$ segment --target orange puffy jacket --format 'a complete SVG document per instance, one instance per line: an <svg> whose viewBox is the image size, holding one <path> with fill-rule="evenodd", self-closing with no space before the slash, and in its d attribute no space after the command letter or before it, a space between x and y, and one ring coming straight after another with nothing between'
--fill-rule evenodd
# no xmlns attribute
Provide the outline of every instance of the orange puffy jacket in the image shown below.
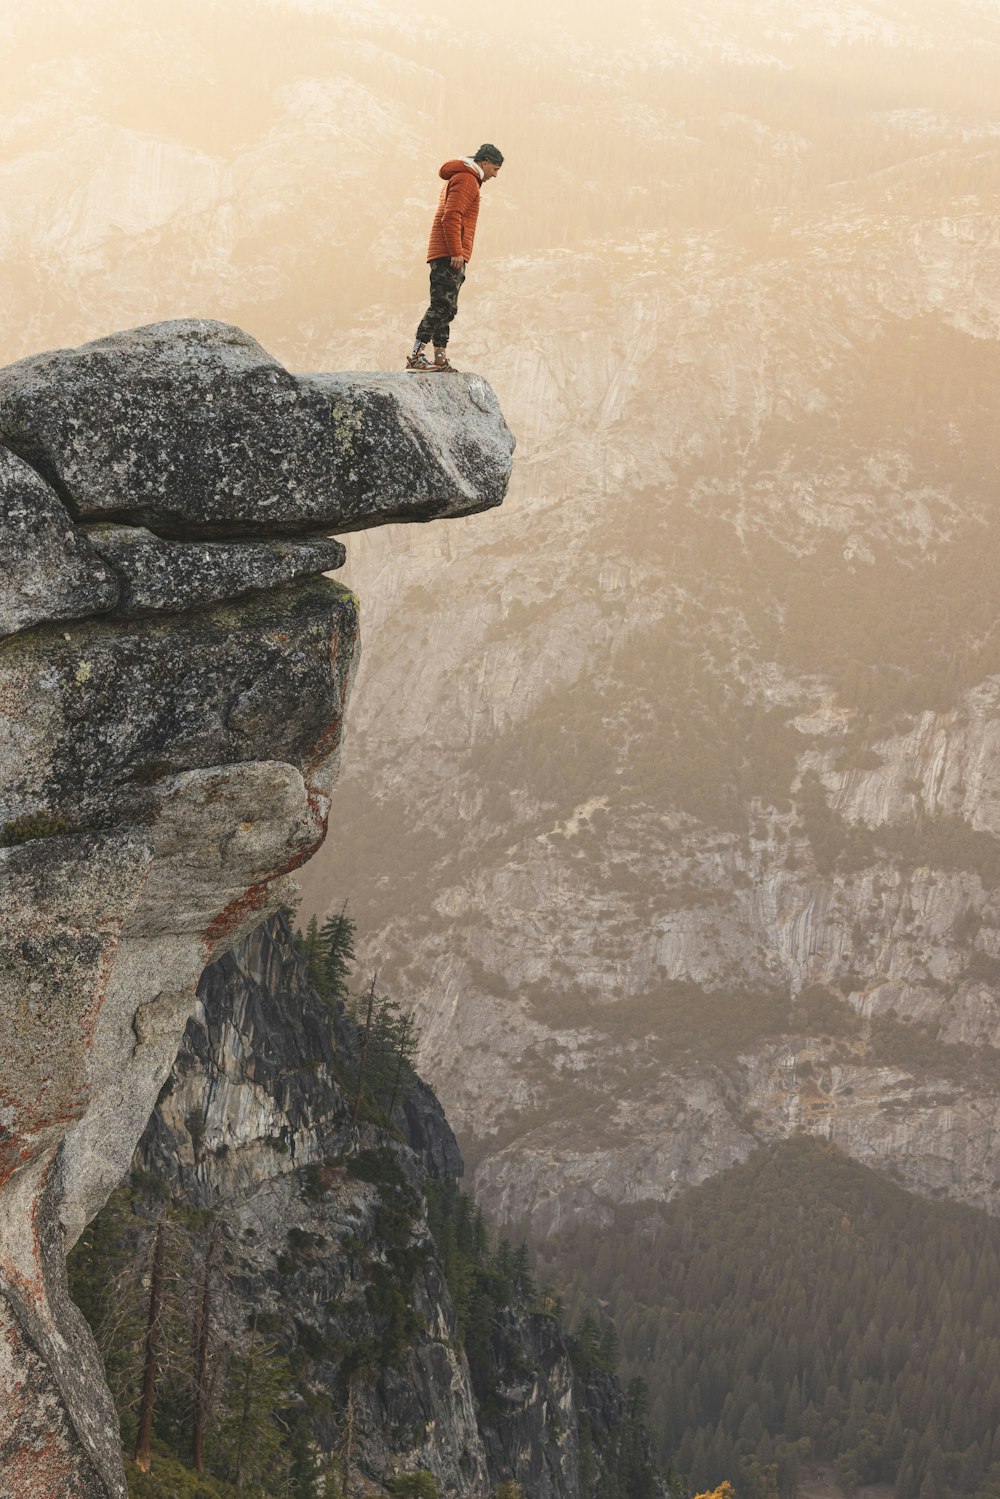
<svg viewBox="0 0 1000 1499"><path fill-rule="evenodd" d="M477 170L464 160L456 159L443 163L438 175L445 180L432 226L427 253L427 260L461 255L467 262L471 257L480 202L480 178Z"/></svg>

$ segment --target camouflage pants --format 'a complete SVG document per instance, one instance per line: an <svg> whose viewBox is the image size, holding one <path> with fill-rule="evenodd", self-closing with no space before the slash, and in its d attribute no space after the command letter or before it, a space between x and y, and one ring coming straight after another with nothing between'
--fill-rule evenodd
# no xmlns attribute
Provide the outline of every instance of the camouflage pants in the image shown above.
<svg viewBox="0 0 1000 1499"><path fill-rule="evenodd" d="M451 323L456 316L459 292L465 279L465 268L453 269L449 257L435 259L430 262L430 304L417 329L416 338L420 343L433 345L438 348L445 348L448 343Z"/></svg>

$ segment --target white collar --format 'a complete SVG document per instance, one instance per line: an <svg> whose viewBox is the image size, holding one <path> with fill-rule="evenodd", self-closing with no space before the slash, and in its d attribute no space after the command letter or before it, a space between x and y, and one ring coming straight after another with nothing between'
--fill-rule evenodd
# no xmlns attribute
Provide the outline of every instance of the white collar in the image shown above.
<svg viewBox="0 0 1000 1499"><path fill-rule="evenodd" d="M476 172L481 183L484 179L484 171L474 159L470 157L460 159L466 164L473 168Z"/></svg>

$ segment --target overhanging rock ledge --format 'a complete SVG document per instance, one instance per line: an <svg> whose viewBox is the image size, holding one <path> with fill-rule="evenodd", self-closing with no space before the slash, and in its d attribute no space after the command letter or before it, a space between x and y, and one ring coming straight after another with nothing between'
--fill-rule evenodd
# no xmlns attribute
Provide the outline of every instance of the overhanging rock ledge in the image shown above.
<svg viewBox="0 0 1000 1499"><path fill-rule="evenodd" d="M173 1061L203 967L290 897L289 875L324 839L358 645L357 600L323 574L344 560L331 532L469 514L501 503L509 480L513 441L492 391L478 376L291 375L239 328L187 319L121 333L75 350L42 354L0 371L0 541L4 558L0 626L0 1051L0 1499L125 1499L116 1419L95 1345L65 1290L65 1252L121 1177Z"/></svg>
<svg viewBox="0 0 1000 1499"><path fill-rule="evenodd" d="M75 349L35 355L0 371L0 441L35 467L78 519L126 519L164 535L209 536L292 533L313 530L340 533L398 521L423 521L473 513L501 503L509 481L513 441L491 388L477 375L417 376L405 373L291 374L240 329L211 321L179 320L119 333Z"/></svg>

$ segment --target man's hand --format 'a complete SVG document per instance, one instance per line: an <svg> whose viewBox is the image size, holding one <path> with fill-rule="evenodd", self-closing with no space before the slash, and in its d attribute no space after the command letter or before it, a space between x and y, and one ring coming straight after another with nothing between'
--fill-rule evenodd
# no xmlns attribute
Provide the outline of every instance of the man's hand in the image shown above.
<svg viewBox="0 0 1000 1499"><path fill-rule="evenodd" d="M450 259L450 264L453 269L463 269L466 262L462 256L452 256Z"/></svg>

